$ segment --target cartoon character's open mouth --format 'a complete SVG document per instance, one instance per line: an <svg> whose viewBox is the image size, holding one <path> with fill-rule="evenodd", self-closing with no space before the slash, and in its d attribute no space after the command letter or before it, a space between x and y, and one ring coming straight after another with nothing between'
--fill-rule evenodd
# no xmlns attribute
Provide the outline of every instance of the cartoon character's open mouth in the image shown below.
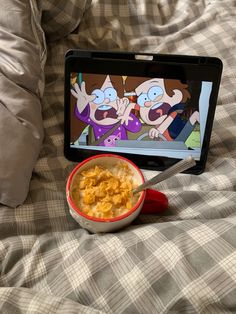
<svg viewBox="0 0 236 314"><path fill-rule="evenodd" d="M160 102L162 103L157 103L153 105L149 111L148 116L148 117L150 121L154 121L158 119L160 117L167 114L169 110L171 107L168 103L164 103Z"/></svg>
<svg viewBox="0 0 236 314"><path fill-rule="evenodd" d="M97 121L102 120L108 118L112 118L116 119L117 117L116 109L113 108L113 107L106 105L102 105L97 108L95 112L95 117Z"/></svg>

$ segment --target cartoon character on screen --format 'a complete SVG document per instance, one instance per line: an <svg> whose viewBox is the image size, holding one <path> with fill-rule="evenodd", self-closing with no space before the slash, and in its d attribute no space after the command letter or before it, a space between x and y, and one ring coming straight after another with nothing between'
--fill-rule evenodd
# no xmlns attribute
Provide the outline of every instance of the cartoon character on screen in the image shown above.
<svg viewBox="0 0 236 314"><path fill-rule="evenodd" d="M196 110L190 114L191 115L183 120L183 113L186 107L185 103L191 97L188 89L188 84L183 84L180 80L156 78L134 77L127 77L125 84L125 88L126 92L136 91L137 97L137 104L131 103L126 109L124 115L128 115L130 110L135 109L139 110L141 119L148 125L154 126L149 131L149 136L151 139L158 138L170 141L176 140L185 142L190 134L193 130L196 122L199 122L199 112Z"/></svg>
<svg viewBox="0 0 236 314"><path fill-rule="evenodd" d="M141 122L136 116L131 113L124 115L123 114L129 102L128 98L124 97L124 93L123 80L122 76L97 74L88 74L82 73L82 80L81 84L75 83L71 92L76 99L75 115L79 119L92 127L95 139L95 141L89 145L110 146L115 146L117 140L127 140L127 130L134 133L137 132L141 129Z"/></svg>

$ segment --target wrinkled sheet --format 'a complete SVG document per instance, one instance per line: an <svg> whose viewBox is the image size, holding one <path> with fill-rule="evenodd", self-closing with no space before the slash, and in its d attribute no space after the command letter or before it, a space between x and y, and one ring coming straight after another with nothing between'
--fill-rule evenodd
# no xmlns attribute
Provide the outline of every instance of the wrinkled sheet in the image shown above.
<svg viewBox="0 0 236 314"><path fill-rule="evenodd" d="M45 134L44 143L31 180L29 195L24 205L14 209L1 206L0 211L0 313L7 313L232 313L236 311L236 170L236 94L235 90L236 82L236 16L235 1L184 1L102 1L88 3L79 27L69 36L48 44L48 57L46 67L46 87L43 104L43 114ZM93 235L82 229L69 215L65 194L65 181L75 164L63 158L63 61L65 50L76 47L94 49L147 51L162 53L194 54L215 56L222 59L224 67L212 135L209 154L205 172L199 176L180 174L158 185L158 189L165 192L169 199L169 209L161 215L141 216L127 228L115 233ZM157 172L145 170L144 174L147 179Z"/></svg>
<svg viewBox="0 0 236 314"><path fill-rule="evenodd" d="M30 181L33 169L38 158L43 138L43 123L41 113L41 99L44 89L44 65L46 61L46 46L44 38L44 33L41 27L41 11L37 6L34 0L24 0L20 1L12 0L6 1L0 0L0 91L1 89L0 98L0 203L7 206L16 207L24 202L28 194Z"/></svg>

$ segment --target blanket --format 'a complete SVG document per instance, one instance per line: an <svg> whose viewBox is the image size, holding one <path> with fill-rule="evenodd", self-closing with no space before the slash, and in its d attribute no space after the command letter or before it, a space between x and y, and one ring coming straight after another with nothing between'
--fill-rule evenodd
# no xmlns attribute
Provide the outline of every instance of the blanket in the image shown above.
<svg viewBox="0 0 236 314"><path fill-rule="evenodd" d="M213 0L179 1L159 0L97 1L93 0L85 2L80 11L80 21L70 33L47 41L47 60L45 68L45 88L42 104L42 111L44 131L44 141L32 175L28 196L24 204L16 208L0 206L0 313L7 313L162 313L232 313L236 311L236 125L236 75L236 5L234 0ZM180 174L153 187L167 194L169 201L169 209L160 215L141 215L129 226L115 233L101 234L91 234L79 226L70 215L66 201L65 186L67 177L76 164L66 160L63 154L63 134L64 54L70 48L135 51L216 56L222 60L224 66L205 173L198 175ZM50 23L60 24L67 15L58 9ZM157 171L142 170L146 179L151 178Z"/></svg>

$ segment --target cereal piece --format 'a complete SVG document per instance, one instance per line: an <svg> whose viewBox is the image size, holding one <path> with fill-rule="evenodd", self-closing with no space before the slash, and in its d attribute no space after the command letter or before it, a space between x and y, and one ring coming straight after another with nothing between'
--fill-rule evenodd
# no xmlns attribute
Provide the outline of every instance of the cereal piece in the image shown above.
<svg viewBox="0 0 236 314"><path fill-rule="evenodd" d="M87 192L89 193L85 193L83 197L83 200L84 204L89 205L94 203L95 201L95 195L91 193Z"/></svg>
<svg viewBox="0 0 236 314"><path fill-rule="evenodd" d="M97 188L96 186L95 195L97 198L103 198L107 195L106 194L105 190L101 189L100 186L100 184Z"/></svg>
<svg viewBox="0 0 236 314"><path fill-rule="evenodd" d="M90 212L90 207L88 206L84 206L83 208L83 212L86 214L88 214L89 210Z"/></svg>
<svg viewBox="0 0 236 314"><path fill-rule="evenodd" d="M119 180L116 178L114 177L110 179L109 182L109 183L113 190L117 190L119 188L120 184Z"/></svg>
<svg viewBox="0 0 236 314"><path fill-rule="evenodd" d="M85 184L85 180L81 180L79 183L79 189L81 190L85 189L86 185Z"/></svg>
<svg viewBox="0 0 236 314"><path fill-rule="evenodd" d="M103 181L112 177L113 176L112 172L107 169L104 170L98 174L97 180L100 182L101 181Z"/></svg>
<svg viewBox="0 0 236 314"><path fill-rule="evenodd" d="M126 208L130 210L132 207L132 203L129 201L127 201L126 204Z"/></svg>
<svg viewBox="0 0 236 314"><path fill-rule="evenodd" d="M98 204L96 208L96 210L98 210L104 213L105 213L111 210L112 208L112 203L106 202L102 202L98 203Z"/></svg>
<svg viewBox="0 0 236 314"><path fill-rule="evenodd" d="M84 177L90 178L94 178L100 173L104 171L104 169L98 166L94 166L96 167L90 168L81 172L81 175Z"/></svg>
<svg viewBox="0 0 236 314"><path fill-rule="evenodd" d="M108 185L107 181L102 181L99 185L99 189L103 191L106 191L108 186Z"/></svg>
<svg viewBox="0 0 236 314"><path fill-rule="evenodd" d="M131 191L133 187L133 186L130 180L126 180L128 181L122 182L121 187L121 189L123 189Z"/></svg>
<svg viewBox="0 0 236 314"><path fill-rule="evenodd" d="M89 188L96 185L96 180L95 179L90 177L86 177L84 180L85 189L86 188L88 188L89 186Z"/></svg>
<svg viewBox="0 0 236 314"><path fill-rule="evenodd" d="M113 196L113 203L114 205L118 205L122 203L122 198L120 194L117 194Z"/></svg>

